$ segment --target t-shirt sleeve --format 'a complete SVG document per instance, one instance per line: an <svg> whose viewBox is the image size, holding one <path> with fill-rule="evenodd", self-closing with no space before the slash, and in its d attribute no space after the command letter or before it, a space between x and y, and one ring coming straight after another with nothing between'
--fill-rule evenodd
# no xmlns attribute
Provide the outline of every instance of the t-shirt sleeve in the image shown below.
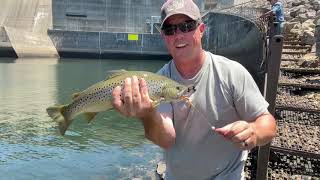
<svg viewBox="0 0 320 180"><path fill-rule="evenodd" d="M157 74L159 74L163 76L170 77L170 66L171 62L170 62L166 64L159 70L158 70Z"/></svg>
<svg viewBox="0 0 320 180"><path fill-rule="evenodd" d="M251 121L255 119L262 114L266 112L268 112L268 105L269 105L260 92L255 82L250 74L243 66L239 65L239 67L237 67L237 72L236 74L232 76L233 85L232 87L235 107L238 113L243 120Z"/></svg>

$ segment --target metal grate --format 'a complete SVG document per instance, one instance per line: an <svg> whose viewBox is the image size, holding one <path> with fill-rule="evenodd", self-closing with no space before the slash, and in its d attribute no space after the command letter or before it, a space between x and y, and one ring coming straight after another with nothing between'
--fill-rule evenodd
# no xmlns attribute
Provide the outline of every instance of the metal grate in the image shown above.
<svg viewBox="0 0 320 180"><path fill-rule="evenodd" d="M320 94L316 92L303 91L299 89L292 87L280 87L278 91L277 97L276 100L276 108L281 109L291 110L294 111L298 111L313 112L320 113L320 105L319 100Z"/></svg>
<svg viewBox="0 0 320 180"><path fill-rule="evenodd" d="M286 110L276 109L276 116L278 127L277 135L272 142L272 146L277 147L288 149L288 153L294 151L301 152L301 154L310 153L320 154L320 113L303 112L295 111L290 111Z"/></svg>
<svg viewBox="0 0 320 180"><path fill-rule="evenodd" d="M316 177L320 177L320 159L316 158L300 156L298 155L279 150L271 149L270 155L269 168L271 170L276 173L274 174L283 174L285 173L291 176L295 176L300 175L310 176L314 178ZM273 174L268 174L268 178L269 176L271 180L275 175Z"/></svg>

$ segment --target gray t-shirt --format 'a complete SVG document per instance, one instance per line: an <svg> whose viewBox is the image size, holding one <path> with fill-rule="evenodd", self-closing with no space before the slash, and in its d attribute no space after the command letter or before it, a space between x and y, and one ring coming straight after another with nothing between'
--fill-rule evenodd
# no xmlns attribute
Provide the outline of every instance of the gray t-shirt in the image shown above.
<svg viewBox="0 0 320 180"><path fill-rule="evenodd" d="M261 114L267 112L268 103L265 101L252 77L244 67L238 63L221 56L206 52L206 60L200 71L191 79L184 79L177 70L173 61L171 61L162 68L158 73L171 78L185 85L195 84L196 92L192 94L190 98L195 108L190 107L189 105L183 102L179 102L161 105L160 109L172 109L173 122L176 133L176 139L175 143L169 150L165 151L165 157L167 169L166 175L166 179L173 180L177 180L228 179L244 179L242 174L244 165L248 152L240 150L227 140L212 130L211 126L218 128L239 120L251 121L256 119Z"/></svg>

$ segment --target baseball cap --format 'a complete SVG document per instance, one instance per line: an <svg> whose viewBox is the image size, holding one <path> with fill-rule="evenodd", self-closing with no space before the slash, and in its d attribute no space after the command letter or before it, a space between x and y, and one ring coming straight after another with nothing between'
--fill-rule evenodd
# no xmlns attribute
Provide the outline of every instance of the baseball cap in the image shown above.
<svg viewBox="0 0 320 180"><path fill-rule="evenodd" d="M171 16L177 14L182 14L186 15L192 19L195 20L200 20L201 18L201 16L200 11L198 7L193 1L194 0L167 0L163 5L161 9L161 28L166 20Z"/></svg>

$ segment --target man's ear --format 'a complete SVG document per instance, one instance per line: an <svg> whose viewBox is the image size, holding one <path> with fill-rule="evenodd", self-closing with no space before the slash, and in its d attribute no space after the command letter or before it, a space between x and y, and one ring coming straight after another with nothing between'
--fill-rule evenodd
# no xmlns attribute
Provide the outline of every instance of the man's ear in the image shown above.
<svg viewBox="0 0 320 180"><path fill-rule="evenodd" d="M204 23L201 23L199 26L199 28L201 36L201 38L203 34L204 34L206 26Z"/></svg>

